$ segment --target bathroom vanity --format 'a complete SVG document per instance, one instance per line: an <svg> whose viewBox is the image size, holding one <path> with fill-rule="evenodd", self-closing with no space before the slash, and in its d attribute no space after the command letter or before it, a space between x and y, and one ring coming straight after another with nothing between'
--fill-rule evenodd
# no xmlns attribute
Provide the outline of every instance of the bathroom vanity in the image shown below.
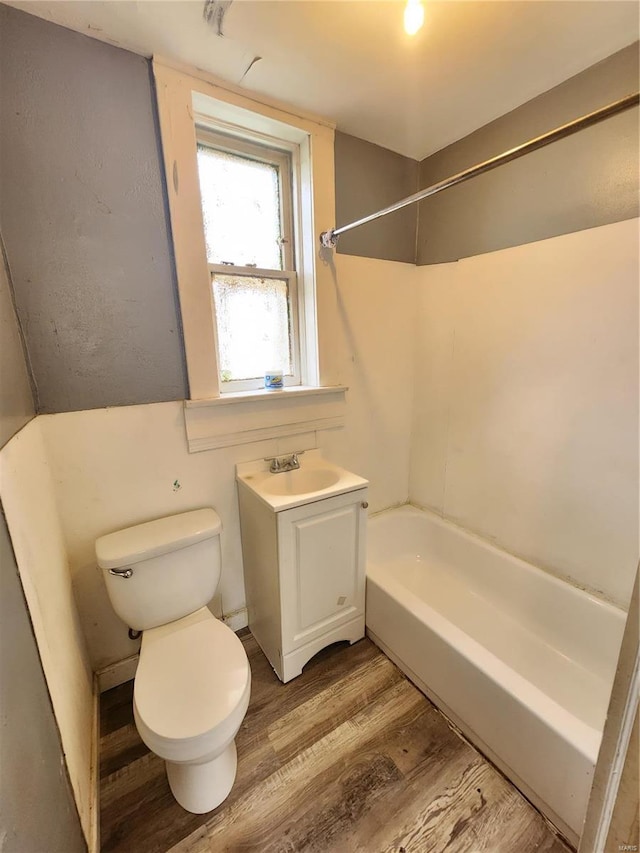
<svg viewBox="0 0 640 853"><path fill-rule="evenodd" d="M245 584L250 629L281 680L286 682L299 675L309 659L324 647L341 640L355 641L364 636L366 537L368 481L323 459L319 450L300 455L299 469L270 472L270 460L238 464L237 474Z"/></svg>

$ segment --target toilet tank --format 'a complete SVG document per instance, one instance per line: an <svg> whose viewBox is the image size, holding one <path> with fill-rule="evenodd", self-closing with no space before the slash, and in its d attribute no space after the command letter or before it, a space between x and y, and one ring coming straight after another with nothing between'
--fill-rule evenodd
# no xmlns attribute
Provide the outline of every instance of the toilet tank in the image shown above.
<svg viewBox="0 0 640 853"><path fill-rule="evenodd" d="M103 536L96 540L95 549L98 564L102 570L111 604L119 617L132 629L146 630L181 618L208 604L213 597L219 582L221 569L220 541L221 521L216 512L209 507L147 522Z"/></svg>

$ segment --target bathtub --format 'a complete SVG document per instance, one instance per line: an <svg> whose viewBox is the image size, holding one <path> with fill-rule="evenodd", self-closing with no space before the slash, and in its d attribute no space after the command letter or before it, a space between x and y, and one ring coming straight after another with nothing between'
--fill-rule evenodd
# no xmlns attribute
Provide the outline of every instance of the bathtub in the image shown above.
<svg viewBox="0 0 640 853"><path fill-rule="evenodd" d="M536 805L575 846L581 833L626 617L622 611L497 548L486 541L426 511L406 506L378 514L369 520L367 572L366 623L369 636L460 729Z"/></svg>

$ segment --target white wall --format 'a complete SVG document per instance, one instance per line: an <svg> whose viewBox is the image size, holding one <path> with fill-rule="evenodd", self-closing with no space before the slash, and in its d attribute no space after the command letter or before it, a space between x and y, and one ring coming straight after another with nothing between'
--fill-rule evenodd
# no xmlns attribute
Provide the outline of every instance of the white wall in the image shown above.
<svg viewBox="0 0 640 853"><path fill-rule="evenodd" d="M15 554L57 723L80 818L86 838L91 838L92 821L98 816L91 812L94 805L91 772L94 717L92 674L74 599L64 539L57 510L53 483L41 433L41 419L35 419L25 426L0 452L0 491Z"/></svg>
<svg viewBox="0 0 640 853"><path fill-rule="evenodd" d="M412 265L337 255L332 293L322 295L326 303L333 303L330 326L323 329L325 357L334 382L349 386L345 429L192 454L187 451L182 404L178 402L74 412L40 417L55 483L57 501L81 616L94 670L135 653L137 645L128 639L125 627L112 612L94 556L95 537L141 521L202 506L214 506L223 521L223 571L219 596L212 606L214 612L228 614L245 606L234 463L317 445L324 449L328 458L370 479L370 511L407 501L413 354L414 286L416 271Z"/></svg>
<svg viewBox="0 0 640 853"><path fill-rule="evenodd" d="M96 536L144 520L205 505L215 506L223 521L223 578L213 611L227 615L245 606L234 470L235 463L307 446L321 446L329 458L371 479L371 512L410 500L432 508L512 551L626 606L630 591L637 549L637 223L632 220L433 268L337 255L331 291L322 298L333 306L321 337L332 381L349 386L345 429L192 454L187 453L182 406L179 402L74 412L40 417L67 552L92 667L97 670L137 650L111 608L92 552Z"/></svg>
<svg viewBox="0 0 640 853"><path fill-rule="evenodd" d="M411 501L433 509L505 548L624 607L628 606L638 555L638 222L637 218L450 263L418 268L419 309L410 483Z"/></svg>
<svg viewBox="0 0 640 853"><path fill-rule="evenodd" d="M407 501L414 363L416 288L418 271L414 265L336 254L333 279L335 304L329 326L321 332L321 344L325 350L325 363L334 383L349 386L346 430L326 434L323 438L324 445L333 461L370 479L370 512Z"/></svg>

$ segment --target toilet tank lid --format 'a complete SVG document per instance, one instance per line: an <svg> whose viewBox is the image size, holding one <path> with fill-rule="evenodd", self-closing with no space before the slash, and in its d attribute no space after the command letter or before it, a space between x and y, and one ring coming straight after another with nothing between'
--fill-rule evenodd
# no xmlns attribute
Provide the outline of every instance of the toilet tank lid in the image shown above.
<svg viewBox="0 0 640 853"><path fill-rule="evenodd" d="M100 567L106 569L117 568L174 551L218 535L222 526L218 514L211 508L204 508L154 520L127 528L98 538L95 544L96 558Z"/></svg>

